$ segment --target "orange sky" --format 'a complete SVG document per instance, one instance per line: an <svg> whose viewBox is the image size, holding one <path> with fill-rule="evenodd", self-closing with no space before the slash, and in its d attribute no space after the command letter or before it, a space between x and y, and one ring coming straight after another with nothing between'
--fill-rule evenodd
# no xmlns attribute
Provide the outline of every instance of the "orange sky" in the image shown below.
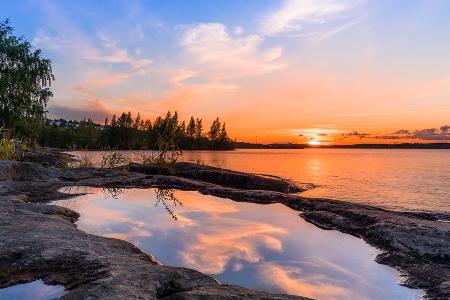
<svg viewBox="0 0 450 300"><path fill-rule="evenodd" d="M65 2L48 0L21 7L10 3L6 10L17 30L52 59L55 73L54 97L49 103L49 117L80 119L87 116L100 121L116 112L129 111L151 118L176 109L185 120L192 115L202 117L208 125L217 115L226 122L230 136L242 141L267 143L274 142L304 143L314 141L334 143L449 142L450 133L446 125L450 124L450 22L447 13L450 9L449 1L428 1L314 0L218 1L208 6L200 0L191 4L181 1L142 3L113 3Z"/></svg>

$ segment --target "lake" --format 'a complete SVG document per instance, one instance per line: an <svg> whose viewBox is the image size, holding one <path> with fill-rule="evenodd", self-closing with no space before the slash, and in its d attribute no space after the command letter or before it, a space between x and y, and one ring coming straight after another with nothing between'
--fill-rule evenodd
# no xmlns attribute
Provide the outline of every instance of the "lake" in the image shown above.
<svg viewBox="0 0 450 300"><path fill-rule="evenodd" d="M275 175L291 179L300 183L311 183L317 186L301 194L311 197L324 197L372 205L395 210L413 210L450 212L450 150L389 149L327 149L309 148L296 150L272 150L260 149L256 150L242 149L231 151L184 151L182 159L186 161L202 161L206 164L240 171ZM139 161L139 151L121 151L132 160ZM96 162L100 161L102 152L87 152ZM76 155L81 156L84 152L70 152Z"/></svg>
<svg viewBox="0 0 450 300"><path fill-rule="evenodd" d="M76 224L80 229L93 234L121 239L129 241L144 251L153 255L163 264L193 268L214 277L223 283L235 284L254 289L294 294L324 299L419 299L423 292L404 287L398 284L401 279L395 270L375 262L374 258L379 252L358 238L335 231L326 231L304 221L297 212L281 204L270 204L266 205L238 202L190 191L152 189L118 189L110 190L98 188L74 187L61 190L70 193L88 193L71 199L54 201L53 203L73 209L82 215Z"/></svg>

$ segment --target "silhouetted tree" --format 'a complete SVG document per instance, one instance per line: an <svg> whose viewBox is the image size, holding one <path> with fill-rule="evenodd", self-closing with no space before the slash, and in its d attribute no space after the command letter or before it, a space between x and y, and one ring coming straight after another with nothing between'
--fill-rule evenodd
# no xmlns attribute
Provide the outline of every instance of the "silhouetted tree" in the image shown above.
<svg viewBox="0 0 450 300"><path fill-rule="evenodd" d="M51 82L55 80L52 71L51 61L42 57L40 49L33 49L30 43L21 37L17 37L13 35L13 29L7 20L0 23L0 127L12 129L14 135L22 138L33 139L36 137L38 126L44 119L46 112L45 108L49 99L52 95L50 88Z"/></svg>

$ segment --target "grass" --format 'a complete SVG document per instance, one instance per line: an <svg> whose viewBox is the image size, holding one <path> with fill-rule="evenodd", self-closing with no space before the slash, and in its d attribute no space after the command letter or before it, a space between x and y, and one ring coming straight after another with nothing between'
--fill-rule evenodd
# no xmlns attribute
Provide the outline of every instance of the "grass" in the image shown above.
<svg viewBox="0 0 450 300"><path fill-rule="evenodd" d="M182 151L176 150L167 142L160 142L158 146L159 146L159 150L157 152L149 154L150 155L141 154L142 162L145 165L158 169L161 173L166 174L175 175L176 171L176 164L178 160L182 154Z"/></svg>
<svg viewBox="0 0 450 300"><path fill-rule="evenodd" d="M17 160L18 158L16 154L15 145L13 142L7 139L4 138L0 140L0 160Z"/></svg>
<svg viewBox="0 0 450 300"><path fill-rule="evenodd" d="M197 159L195 163L198 165L202 166L206 166L206 164L203 160Z"/></svg>
<svg viewBox="0 0 450 300"><path fill-rule="evenodd" d="M94 163L92 161L92 157L88 154L86 153L82 155L82 156L78 158L76 162L68 164L69 168L92 168L94 167Z"/></svg>
<svg viewBox="0 0 450 300"><path fill-rule="evenodd" d="M145 165L150 166L157 169L162 173L167 173L173 176L176 172L176 163L181 155L182 155L182 151L157 151L159 152L148 154L150 155L141 154L142 162Z"/></svg>
<svg viewBox="0 0 450 300"><path fill-rule="evenodd" d="M100 166L103 168L114 168L124 164L128 161L127 160L123 154L119 152L109 152L102 155L102 160Z"/></svg>

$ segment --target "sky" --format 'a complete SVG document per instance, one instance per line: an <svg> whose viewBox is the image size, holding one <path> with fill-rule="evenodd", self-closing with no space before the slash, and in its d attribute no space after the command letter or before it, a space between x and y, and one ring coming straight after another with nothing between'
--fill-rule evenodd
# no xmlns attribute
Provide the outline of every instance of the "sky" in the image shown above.
<svg viewBox="0 0 450 300"><path fill-rule="evenodd" d="M107 116L127 110L151 119L176 109L184 120L192 115L202 117L208 125L217 116L227 124L229 135L239 141L267 143L276 142L337 144L358 143L450 142L450 74L450 1L442 0L211 0L56 1L20 0L1 2L0 19L9 19L17 35L22 35L52 60L56 80L52 87L54 94L48 105L49 116L53 118L80 119L88 117L100 122Z"/></svg>

